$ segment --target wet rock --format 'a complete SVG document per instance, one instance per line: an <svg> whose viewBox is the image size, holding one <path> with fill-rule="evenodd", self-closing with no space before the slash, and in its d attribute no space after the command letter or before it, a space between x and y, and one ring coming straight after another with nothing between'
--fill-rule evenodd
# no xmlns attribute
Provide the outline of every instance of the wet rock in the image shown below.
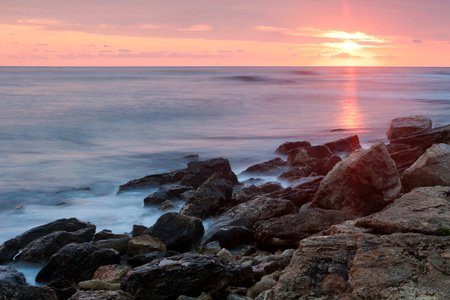
<svg viewBox="0 0 450 300"><path fill-rule="evenodd" d="M110 265L100 266L95 272L92 278L93 279L100 280L105 282L114 283L120 283L123 278L132 268L129 266L123 266L115 264L114 265Z"/></svg>
<svg viewBox="0 0 450 300"><path fill-rule="evenodd" d="M248 286L253 284L253 275L251 267L244 267L239 264L230 262L214 255L203 255L195 253L187 253L180 255L156 260L143 266L136 268L129 272L123 280L121 285L121 289L134 295L139 299L166 299L175 298L180 295L195 297L199 296L203 292L211 294L214 299L224 297L226 294L225 288L229 286Z"/></svg>
<svg viewBox="0 0 450 300"><path fill-rule="evenodd" d="M140 255L135 256L127 259L127 264L133 267L141 266L142 265L146 264L154 260L173 256L178 255L181 253L174 251L159 251L155 252L147 253Z"/></svg>
<svg viewBox="0 0 450 300"><path fill-rule="evenodd" d="M243 174L256 174L273 175L277 175L281 173L285 170L288 165L286 161L285 161L280 158L276 158L265 162L257 164L256 164L247 168L247 169L243 171Z"/></svg>
<svg viewBox="0 0 450 300"><path fill-rule="evenodd" d="M120 194L124 192L136 190L142 190L159 187L159 186L174 183L180 180L184 175L183 170L173 171L164 173L149 175L145 176L141 178L132 180L122 185L120 185L117 194Z"/></svg>
<svg viewBox="0 0 450 300"><path fill-rule="evenodd" d="M140 236L131 238L128 243L128 250L127 255L130 257L156 251L166 251L166 245L162 241L157 238L146 235L142 235Z"/></svg>
<svg viewBox="0 0 450 300"><path fill-rule="evenodd" d="M36 277L36 282L49 282L56 279L60 281L64 279L67 284L72 284L91 279L96 270L103 265L118 264L120 261L120 255L118 251L111 249L99 249L88 243L78 244L72 243L65 246L52 256L47 263L39 272Z"/></svg>
<svg viewBox="0 0 450 300"><path fill-rule="evenodd" d="M113 249L117 251L122 255L127 254L130 237L123 237L125 238L115 239L111 239L95 241L93 245L99 249Z"/></svg>
<svg viewBox="0 0 450 300"><path fill-rule="evenodd" d="M421 133L425 133L431 130L432 126L432 121L428 118L421 115L405 117L393 119L390 124L388 130L386 134L389 140L391 141L399 138Z"/></svg>
<svg viewBox="0 0 450 300"><path fill-rule="evenodd" d="M219 214L224 208L233 206L231 203L233 188L234 183L221 173L214 173L211 177L200 186L195 192L194 196L187 201L180 210L180 213L190 216L202 219Z"/></svg>
<svg viewBox="0 0 450 300"><path fill-rule="evenodd" d="M87 242L91 241L95 233L95 225L90 227L73 232L59 231L54 232L39 238L28 244L23 250L16 258L16 261L36 262L40 262L45 261L58 251L64 246L71 243L80 243Z"/></svg>
<svg viewBox="0 0 450 300"><path fill-rule="evenodd" d="M436 144L431 147L412 165L404 171L402 181L404 188L408 191L416 187L425 186L435 186L439 185L446 186L450 186L450 145L441 143L442 144Z"/></svg>
<svg viewBox="0 0 450 300"><path fill-rule="evenodd" d="M230 164L228 160L223 158L216 158L210 160L198 162L190 162L186 171L186 175L182 178L180 184L187 186L194 186L192 187L197 188L201 185L210 177L217 172L222 173L223 178L230 180L234 184L239 184L236 175L232 172Z"/></svg>
<svg viewBox="0 0 450 300"><path fill-rule="evenodd" d="M144 198L144 204L147 205L159 205L168 200L182 199L184 197L181 195L187 191L192 190L192 187L190 187L179 185L174 185L176 186L165 187L161 187L155 192Z"/></svg>
<svg viewBox="0 0 450 300"><path fill-rule="evenodd" d="M423 187L414 189L414 190L398 199L386 209L380 212L363 218L357 219L355 225L359 227L372 229L374 233L388 234L398 232L417 232L427 234L435 234L437 229L441 227L450 228L450 202L444 192L448 190L448 187Z"/></svg>
<svg viewBox="0 0 450 300"><path fill-rule="evenodd" d="M23 273L18 271L12 267L8 266L0 266L0 286L5 285L15 286L26 285L26 279Z"/></svg>
<svg viewBox="0 0 450 300"><path fill-rule="evenodd" d="M368 149L360 149L352 153L328 173L322 181L310 207L339 210L343 210L356 216L365 216L371 214L380 210L396 198L401 189L400 179L393 160L390 157L383 142L379 142Z"/></svg>
<svg viewBox="0 0 450 300"><path fill-rule="evenodd" d="M170 208L175 208L178 206L176 205L170 200L167 200L165 201L159 205L158 210L162 211L163 210L172 209Z"/></svg>
<svg viewBox="0 0 450 300"><path fill-rule="evenodd" d="M275 151L275 153L283 155L287 155L289 151L294 149L308 146L312 146L311 145L309 142L305 141L298 141L296 142L288 142L284 143L278 147Z"/></svg>
<svg viewBox="0 0 450 300"><path fill-rule="evenodd" d="M294 186L285 188L275 192L268 195L269 197L278 198L289 200L298 207L300 207L305 204L312 201L315 194L319 188L320 184L324 177L322 176L317 176L311 177L306 178L300 183Z"/></svg>
<svg viewBox="0 0 450 300"><path fill-rule="evenodd" d="M186 252L190 251L199 245L204 233L204 228L201 220L197 218L184 215L179 213L170 212L161 216L153 226L147 229L144 233L159 239L166 245L167 249L180 252Z"/></svg>
<svg viewBox="0 0 450 300"><path fill-rule="evenodd" d="M301 240L330 227L332 225L337 224L352 218L351 214L342 211L317 209L309 209L296 214L286 215L278 218L274 218L266 221L260 222L256 230L256 239L258 248L268 251L282 250L292 248L297 248Z"/></svg>
<svg viewBox="0 0 450 300"><path fill-rule="evenodd" d="M351 153L356 150L361 148L361 147L358 136L357 135L353 135L348 137L324 144L330 150L332 154L347 154Z"/></svg>
<svg viewBox="0 0 450 300"><path fill-rule="evenodd" d="M70 300L96 300L100 299L111 300L133 300L136 298L135 297L128 293L124 292L120 290L116 291L112 291L102 290L97 291L93 290L95 291L79 291L70 298Z"/></svg>
<svg viewBox="0 0 450 300"><path fill-rule="evenodd" d="M3 265L9 263L14 257L20 251L21 247L20 241L14 238L4 242L4 243L0 245L0 265Z"/></svg>
<svg viewBox="0 0 450 300"><path fill-rule="evenodd" d="M112 239L119 239L129 237L127 234L116 234L111 231L112 230L105 229L99 232L94 235L93 241L103 240Z"/></svg>

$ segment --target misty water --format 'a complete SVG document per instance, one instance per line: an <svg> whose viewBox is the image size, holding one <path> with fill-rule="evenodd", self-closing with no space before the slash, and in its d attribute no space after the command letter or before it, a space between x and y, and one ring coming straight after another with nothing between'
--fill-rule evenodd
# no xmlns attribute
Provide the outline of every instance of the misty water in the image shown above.
<svg viewBox="0 0 450 300"><path fill-rule="evenodd" d="M186 155L199 154L199 161L220 156L229 159L233 170L241 181L248 177L239 174L248 166L274 158L274 151L282 142L305 140L317 145L357 133L364 148L375 142L386 141L385 133L392 118L421 114L431 118L435 127L450 123L450 68L332 67L246 67L88 68L0 67L0 243L36 226L62 218L75 217L97 225L97 231L109 229L116 233L130 232L133 224L151 226L162 213L155 207L145 207L142 199L154 190L127 193L116 195L119 185L146 175L184 168L190 160ZM262 178L269 181L277 178Z"/></svg>

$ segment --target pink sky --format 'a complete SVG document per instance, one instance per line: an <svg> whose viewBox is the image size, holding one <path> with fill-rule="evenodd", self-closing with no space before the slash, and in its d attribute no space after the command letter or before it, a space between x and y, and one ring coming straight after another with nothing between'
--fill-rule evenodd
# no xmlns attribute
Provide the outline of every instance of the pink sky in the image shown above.
<svg viewBox="0 0 450 300"><path fill-rule="evenodd" d="M51 0L0 0L0 66L233 66L238 65L261 66L311 66L334 65L401 66L450 66L450 0L442 0L234 0L224 1L202 0L79 0L73 1Z"/></svg>

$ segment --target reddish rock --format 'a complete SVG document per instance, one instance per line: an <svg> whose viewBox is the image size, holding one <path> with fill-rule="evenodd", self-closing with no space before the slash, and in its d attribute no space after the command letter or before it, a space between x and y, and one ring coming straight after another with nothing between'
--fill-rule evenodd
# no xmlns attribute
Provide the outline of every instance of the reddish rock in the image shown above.
<svg viewBox="0 0 450 300"><path fill-rule="evenodd" d="M390 141L403 137L411 136L412 135L421 133L425 133L431 130L432 126L432 121L428 118L421 115L405 117L393 119L390 124L388 130L386 134Z"/></svg>

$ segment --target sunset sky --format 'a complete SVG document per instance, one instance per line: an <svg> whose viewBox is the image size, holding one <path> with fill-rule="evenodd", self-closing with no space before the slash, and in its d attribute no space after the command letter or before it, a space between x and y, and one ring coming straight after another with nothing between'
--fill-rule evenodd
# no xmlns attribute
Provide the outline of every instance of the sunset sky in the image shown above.
<svg viewBox="0 0 450 300"><path fill-rule="evenodd" d="M231 0L226 1L204 0L84 0L68 1L58 0L0 0L0 66L237 66L321 66L326 65L403 66L450 66L450 0Z"/></svg>

